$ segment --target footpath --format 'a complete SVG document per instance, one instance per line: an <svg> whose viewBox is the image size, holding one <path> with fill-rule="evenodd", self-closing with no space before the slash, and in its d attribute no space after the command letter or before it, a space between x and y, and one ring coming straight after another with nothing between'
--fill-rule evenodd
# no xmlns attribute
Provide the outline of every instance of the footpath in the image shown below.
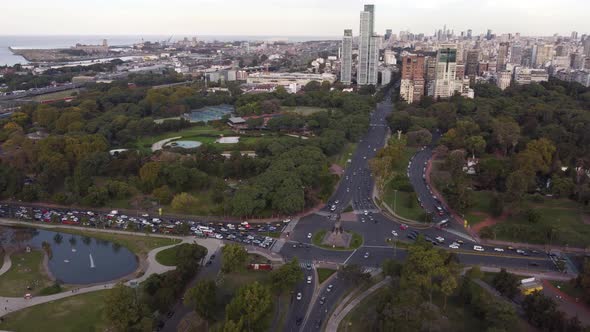
<svg viewBox="0 0 590 332"><path fill-rule="evenodd" d="M330 317L326 326L326 332L336 332L340 324L347 314L351 311L362 301L377 290L386 285L390 282L390 277L386 277L386 278L365 291L349 302L349 298L345 298L341 303L334 311L333 315Z"/></svg>
<svg viewBox="0 0 590 332"><path fill-rule="evenodd" d="M83 287L60 293L51 295L34 297L27 299L23 297L0 297L0 317L13 312L35 305L46 303L76 295L113 288L118 282L110 282L102 284ZM203 261L207 261L210 257L221 244L221 240L211 239L196 239L193 237L184 237L161 235L159 237L175 238L179 238L183 241L172 245L160 247L152 250L148 253L146 261L147 268L140 277L126 281L125 284L129 286L134 286L144 281L153 274L161 274L177 268L173 266L165 266L156 261L156 255L160 252L183 243L196 243L207 248L207 255ZM115 233L122 233L128 235L135 235L142 236L142 233L133 233L115 230L93 229L88 229L96 232ZM11 261L5 257L4 263L0 269L0 275L5 273L11 268ZM63 228L81 229L80 227L59 225L54 227ZM13 222L2 219L1 224L18 224L22 222ZM155 236L158 234L151 234L148 236ZM29 225L32 223L25 223Z"/></svg>

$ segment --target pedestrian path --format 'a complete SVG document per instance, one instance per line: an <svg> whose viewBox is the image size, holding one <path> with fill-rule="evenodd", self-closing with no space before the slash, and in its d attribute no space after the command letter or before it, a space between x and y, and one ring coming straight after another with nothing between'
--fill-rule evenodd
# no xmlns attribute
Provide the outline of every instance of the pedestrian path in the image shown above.
<svg viewBox="0 0 590 332"><path fill-rule="evenodd" d="M313 261L309 260L302 260L300 261L299 262L299 266L303 269L307 269L307 266L308 264L312 266L313 269L314 265Z"/></svg>
<svg viewBox="0 0 590 332"><path fill-rule="evenodd" d="M334 314L329 318L326 328L326 332L336 332L341 322L352 309L354 309L360 302L380 288L386 285L390 282L390 277L386 277L385 279L368 289L348 303L348 301L344 301L334 310Z"/></svg>
<svg viewBox="0 0 590 332"><path fill-rule="evenodd" d="M9 254L5 254L3 264L1 268L0 269L0 275L2 275L8 271L11 267L12 266L12 262Z"/></svg>
<svg viewBox="0 0 590 332"><path fill-rule="evenodd" d="M282 238L280 238L274 242L270 249L272 252L279 253L286 242L286 240Z"/></svg>
<svg viewBox="0 0 590 332"><path fill-rule="evenodd" d="M318 211L314 213L317 215L325 217L328 217L332 215L332 213L327 211Z"/></svg>

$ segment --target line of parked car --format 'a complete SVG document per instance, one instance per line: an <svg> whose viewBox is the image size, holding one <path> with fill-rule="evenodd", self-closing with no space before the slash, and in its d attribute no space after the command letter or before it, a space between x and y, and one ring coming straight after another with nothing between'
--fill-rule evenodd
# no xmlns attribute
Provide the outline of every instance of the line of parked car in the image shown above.
<svg viewBox="0 0 590 332"><path fill-rule="evenodd" d="M149 231L153 233L186 235L190 233L198 237L210 237L220 239L224 239L265 248L270 248L276 240L268 235L282 231L283 223L278 222L274 223L252 224L247 222L235 223L218 223L155 217L145 213L137 216L128 216L114 209L108 213L103 212L56 209L8 205L0 205L0 217L11 217L22 220L92 227L102 227L127 230Z"/></svg>

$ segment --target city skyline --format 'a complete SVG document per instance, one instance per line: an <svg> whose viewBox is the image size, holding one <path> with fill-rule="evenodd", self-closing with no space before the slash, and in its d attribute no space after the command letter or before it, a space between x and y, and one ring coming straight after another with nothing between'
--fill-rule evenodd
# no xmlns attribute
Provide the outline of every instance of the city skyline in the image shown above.
<svg viewBox="0 0 590 332"><path fill-rule="evenodd" d="M57 0L49 4L39 0L32 0L25 3L13 3L3 4L5 11L13 14L3 19L2 34L7 35L64 35L72 34L87 35L113 34L128 35L132 34L217 35L239 35L267 36L269 31L278 36L341 36L343 28L353 28L353 34L358 36L358 8L367 3L374 4L378 9L375 18L375 31L381 35L388 29L393 29L394 33L404 30L431 35L435 29L445 24L457 34L461 31L473 30L474 35L483 34L489 29L498 34L519 32L523 35L548 36L555 34L568 35L571 31L590 32L590 21L583 16L590 10L590 2L579 0L563 0L558 7L548 0L533 1L483 0L479 1L457 0L420 0L409 3L392 3L385 1L318 1L304 0L295 4L261 0L244 3L237 0L224 1L222 11L218 2L207 0L202 1L170 0L165 5L153 0L140 3L136 0L106 0L97 5L91 5L69 0Z"/></svg>

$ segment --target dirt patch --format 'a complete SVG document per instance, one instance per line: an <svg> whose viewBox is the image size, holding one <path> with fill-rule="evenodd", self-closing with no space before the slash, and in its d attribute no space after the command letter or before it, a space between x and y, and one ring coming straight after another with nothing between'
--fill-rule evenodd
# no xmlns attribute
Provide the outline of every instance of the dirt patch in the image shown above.
<svg viewBox="0 0 590 332"><path fill-rule="evenodd" d="M340 166L336 164L332 164L329 170L331 174L342 175L344 171L344 169Z"/></svg>
<svg viewBox="0 0 590 332"><path fill-rule="evenodd" d="M489 216L485 219L476 225L472 227L472 231L479 234L479 232L482 228L486 227L490 227L500 222L502 222L506 220L509 215L509 213L508 212L504 212L500 217L496 218ZM474 212L474 214L478 213L482 213L480 212ZM487 215L484 212L483 215Z"/></svg>

